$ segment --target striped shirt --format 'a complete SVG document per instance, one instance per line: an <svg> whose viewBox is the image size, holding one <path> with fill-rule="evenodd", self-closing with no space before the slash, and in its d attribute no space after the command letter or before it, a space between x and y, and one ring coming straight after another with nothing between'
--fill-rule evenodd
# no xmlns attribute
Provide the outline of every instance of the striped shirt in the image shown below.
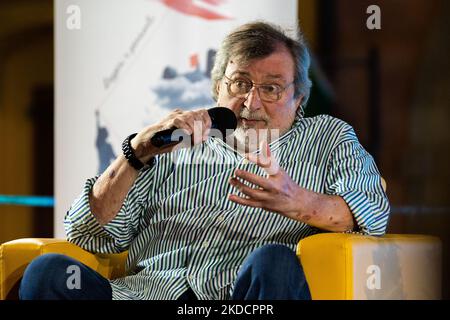
<svg viewBox="0 0 450 320"><path fill-rule="evenodd" d="M223 141L215 138L210 138L203 143L193 147L157 156L155 166L139 174L116 217L106 225L101 226L91 212L89 205L89 193L97 178L88 179L80 196L76 199L67 213L64 222L68 240L91 252L100 253L115 253L129 250L126 266L126 277L111 280L113 299L176 299L190 286L199 299L228 299L233 291L233 284L243 260L255 249L263 245L272 243L283 244L294 250L300 239L322 231L306 224L263 209L244 206L228 200L229 193L241 194L227 182L236 168L264 176L263 169L252 163L245 161L243 157ZM382 186L379 172L371 155L361 146L351 126L340 120L327 115L309 118L296 118L292 127L288 132L270 144L272 154L277 158L280 165L298 185L319 193L341 196L348 205L362 233L370 235L384 235L390 210L387 198Z"/></svg>

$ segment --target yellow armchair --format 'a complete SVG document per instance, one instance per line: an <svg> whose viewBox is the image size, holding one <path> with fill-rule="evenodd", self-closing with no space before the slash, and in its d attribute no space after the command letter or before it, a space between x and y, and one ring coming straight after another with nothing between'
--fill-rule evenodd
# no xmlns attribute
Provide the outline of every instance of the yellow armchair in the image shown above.
<svg viewBox="0 0 450 320"><path fill-rule="evenodd" d="M311 236L301 240L297 247L297 254L302 263L313 299L441 299L441 243L438 238L421 235L396 235L392 234L380 237L333 233L324 233ZM17 292L21 277L26 267L35 257L47 253L61 253L77 259L109 279L124 275L127 252L119 254L92 254L65 240L51 239L20 239L4 243L0 247L0 299L17 299Z"/></svg>
<svg viewBox="0 0 450 320"><path fill-rule="evenodd" d="M313 299L357 300L376 299L441 299L441 241L436 237L421 235L389 234L382 237L377 237L349 234L325 233L308 237L300 241L297 247L297 254L301 260Z"/></svg>
<svg viewBox="0 0 450 320"><path fill-rule="evenodd" d="M127 252L116 254L93 254L81 248L74 244L62 239L48 239L26 238L10 241L5 243L0 246L0 300L11 299L17 299L19 284L26 267L34 258L47 253L60 253L74 258L95 270L105 277L110 279L119 277L125 273L125 264Z"/></svg>

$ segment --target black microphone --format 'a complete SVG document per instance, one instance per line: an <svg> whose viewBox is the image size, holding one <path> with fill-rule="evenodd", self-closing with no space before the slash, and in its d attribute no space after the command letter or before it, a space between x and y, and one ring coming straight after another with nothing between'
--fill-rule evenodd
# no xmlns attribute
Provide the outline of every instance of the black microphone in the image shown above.
<svg viewBox="0 0 450 320"><path fill-rule="evenodd" d="M219 130L223 139L229 134L235 130L237 125L237 120L234 112L227 108L223 107L215 107L207 110L209 115L211 119L211 129L215 129ZM151 142L154 146L159 147L165 146L171 144L175 142L180 143L183 139L183 135L173 136L173 132L179 128L173 127L172 128L160 131L159 131L151 138ZM214 130L211 130L210 135L214 135Z"/></svg>

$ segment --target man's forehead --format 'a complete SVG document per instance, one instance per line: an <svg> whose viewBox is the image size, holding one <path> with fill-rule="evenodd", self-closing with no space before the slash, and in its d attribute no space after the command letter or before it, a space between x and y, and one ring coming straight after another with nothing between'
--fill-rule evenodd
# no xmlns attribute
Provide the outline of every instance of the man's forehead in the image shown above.
<svg viewBox="0 0 450 320"><path fill-rule="evenodd" d="M251 76L250 72L247 71L239 68L238 68L234 70L233 70L230 75L231 76L235 75L242 76L250 78ZM276 73L266 73L265 75L264 73L264 78L273 79L273 80L284 79L284 77L282 74Z"/></svg>
<svg viewBox="0 0 450 320"><path fill-rule="evenodd" d="M252 72L257 74L259 77L271 80L284 79L289 78L293 75L295 67L293 59L291 54L287 48L283 46L279 46L270 54L266 56L251 59L247 59L244 55L232 55L229 60L226 69L228 75L237 74L244 76L250 76Z"/></svg>
<svg viewBox="0 0 450 320"><path fill-rule="evenodd" d="M260 59L254 59L247 62L243 62L235 59L230 59L228 63L226 68L226 72L227 76L241 76L249 78L256 76L261 79L269 80L270 81L282 80L284 81L289 80L294 71L291 66L287 67L284 62L278 63L270 63L270 65L264 64L265 65L260 65L256 68L254 68L256 63L265 59L264 57Z"/></svg>

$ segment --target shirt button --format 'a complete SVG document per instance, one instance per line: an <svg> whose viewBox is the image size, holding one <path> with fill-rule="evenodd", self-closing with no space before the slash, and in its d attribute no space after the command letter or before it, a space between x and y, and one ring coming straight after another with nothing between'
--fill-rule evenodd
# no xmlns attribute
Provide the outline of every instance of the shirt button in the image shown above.
<svg viewBox="0 0 450 320"><path fill-rule="evenodd" d="M217 217L217 221L221 222L224 221L224 217L225 216L221 215Z"/></svg>
<svg viewBox="0 0 450 320"><path fill-rule="evenodd" d="M249 162L249 160L245 158L244 158L242 162L244 165L248 164Z"/></svg>
<svg viewBox="0 0 450 320"><path fill-rule="evenodd" d="M203 248L207 248L209 245L209 241L204 241L202 245Z"/></svg>
<svg viewBox="0 0 450 320"><path fill-rule="evenodd" d="M193 275L189 275L188 278L188 279L192 281L194 278L194 276Z"/></svg>

